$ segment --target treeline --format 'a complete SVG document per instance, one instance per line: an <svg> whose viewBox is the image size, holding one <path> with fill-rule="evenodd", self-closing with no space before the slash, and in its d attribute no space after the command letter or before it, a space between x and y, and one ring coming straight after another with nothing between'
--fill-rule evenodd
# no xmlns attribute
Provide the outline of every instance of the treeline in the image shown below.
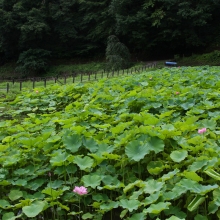
<svg viewBox="0 0 220 220"><path fill-rule="evenodd" d="M0 49L1 65L11 60L16 60L18 65L17 71L25 71L27 68L35 70L44 70L47 65L48 59L55 58L86 57L104 57L107 44L107 40L109 36L113 35L117 36L120 41L127 46L133 58L141 59L146 58L161 57L165 55L180 54L197 51L206 48L215 48L220 41L220 16L219 12L220 8L220 1L218 0L151 0L39 0L0 0Z"/></svg>

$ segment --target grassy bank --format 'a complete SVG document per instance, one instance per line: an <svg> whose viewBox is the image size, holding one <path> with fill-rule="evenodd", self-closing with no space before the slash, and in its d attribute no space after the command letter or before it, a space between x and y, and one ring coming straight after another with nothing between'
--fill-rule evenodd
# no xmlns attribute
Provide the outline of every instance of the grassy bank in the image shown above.
<svg viewBox="0 0 220 220"><path fill-rule="evenodd" d="M103 61L94 61L86 62L82 60L82 61L77 60L77 61L69 59L70 60L55 60L51 61L50 65L47 70L46 73L43 73L36 76L44 77L61 75L84 72L94 72L102 71L106 68L106 63ZM175 59L178 63L178 66L203 66L201 65L219 66L220 64L220 53L219 49L214 51L210 53L200 54L193 54L192 56L186 57L178 55L176 55L172 58L166 60ZM12 62L6 64L2 66L0 66L0 78L3 77L18 77L18 73L15 72L16 64L16 62ZM152 61L142 61L138 62L133 62L132 64L133 69L134 67L143 66ZM165 59L157 62L158 67L163 67Z"/></svg>

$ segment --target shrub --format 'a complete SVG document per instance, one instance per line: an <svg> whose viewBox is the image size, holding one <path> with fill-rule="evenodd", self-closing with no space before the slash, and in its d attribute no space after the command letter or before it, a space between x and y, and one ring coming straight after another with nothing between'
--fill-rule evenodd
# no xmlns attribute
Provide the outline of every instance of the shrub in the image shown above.
<svg viewBox="0 0 220 220"><path fill-rule="evenodd" d="M21 53L17 62L18 65L16 69L16 72L18 72L25 76L34 76L45 72L48 66L48 58L50 55L50 51L49 51L42 49L30 49Z"/></svg>

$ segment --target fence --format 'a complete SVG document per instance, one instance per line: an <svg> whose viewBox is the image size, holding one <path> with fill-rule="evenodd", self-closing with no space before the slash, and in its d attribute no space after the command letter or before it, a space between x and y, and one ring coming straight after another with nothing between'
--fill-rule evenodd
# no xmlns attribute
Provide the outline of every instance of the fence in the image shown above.
<svg viewBox="0 0 220 220"><path fill-rule="evenodd" d="M29 88L33 89L37 86L38 87L42 86L45 87L50 84L57 83L64 85L68 83L83 82L98 80L100 79L113 77L121 75L127 75L131 74L138 73L145 70L150 68L154 68L157 66L156 62L152 62L154 63L149 63L143 66L139 67L122 70L112 71L105 71L105 70L97 72L87 72L75 73L61 76L49 77L35 77L23 79L8 78L4 78L0 79L0 90L9 93L9 91L16 90L22 91L23 88Z"/></svg>

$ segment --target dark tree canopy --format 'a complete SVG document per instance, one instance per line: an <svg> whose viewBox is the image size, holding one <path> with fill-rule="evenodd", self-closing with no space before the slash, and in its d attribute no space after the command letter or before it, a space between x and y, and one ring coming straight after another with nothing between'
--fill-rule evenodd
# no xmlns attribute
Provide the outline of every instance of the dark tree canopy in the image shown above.
<svg viewBox="0 0 220 220"><path fill-rule="evenodd" d="M219 12L220 8L220 1L216 0L189 0L185 1L179 0L61 0L57 1L53 0L0 0L0 64L13 60L18 60L20 55L29 50L50 51L51 58L94 57L104 57L107 45L107 40L109 36L114 35L118 37L121 43L125 44L128 48L132 56L142 59L148 59L168 55L190 53L209 48L216 48L220 42L220 28L219 24L220 16Z"/></svg>

